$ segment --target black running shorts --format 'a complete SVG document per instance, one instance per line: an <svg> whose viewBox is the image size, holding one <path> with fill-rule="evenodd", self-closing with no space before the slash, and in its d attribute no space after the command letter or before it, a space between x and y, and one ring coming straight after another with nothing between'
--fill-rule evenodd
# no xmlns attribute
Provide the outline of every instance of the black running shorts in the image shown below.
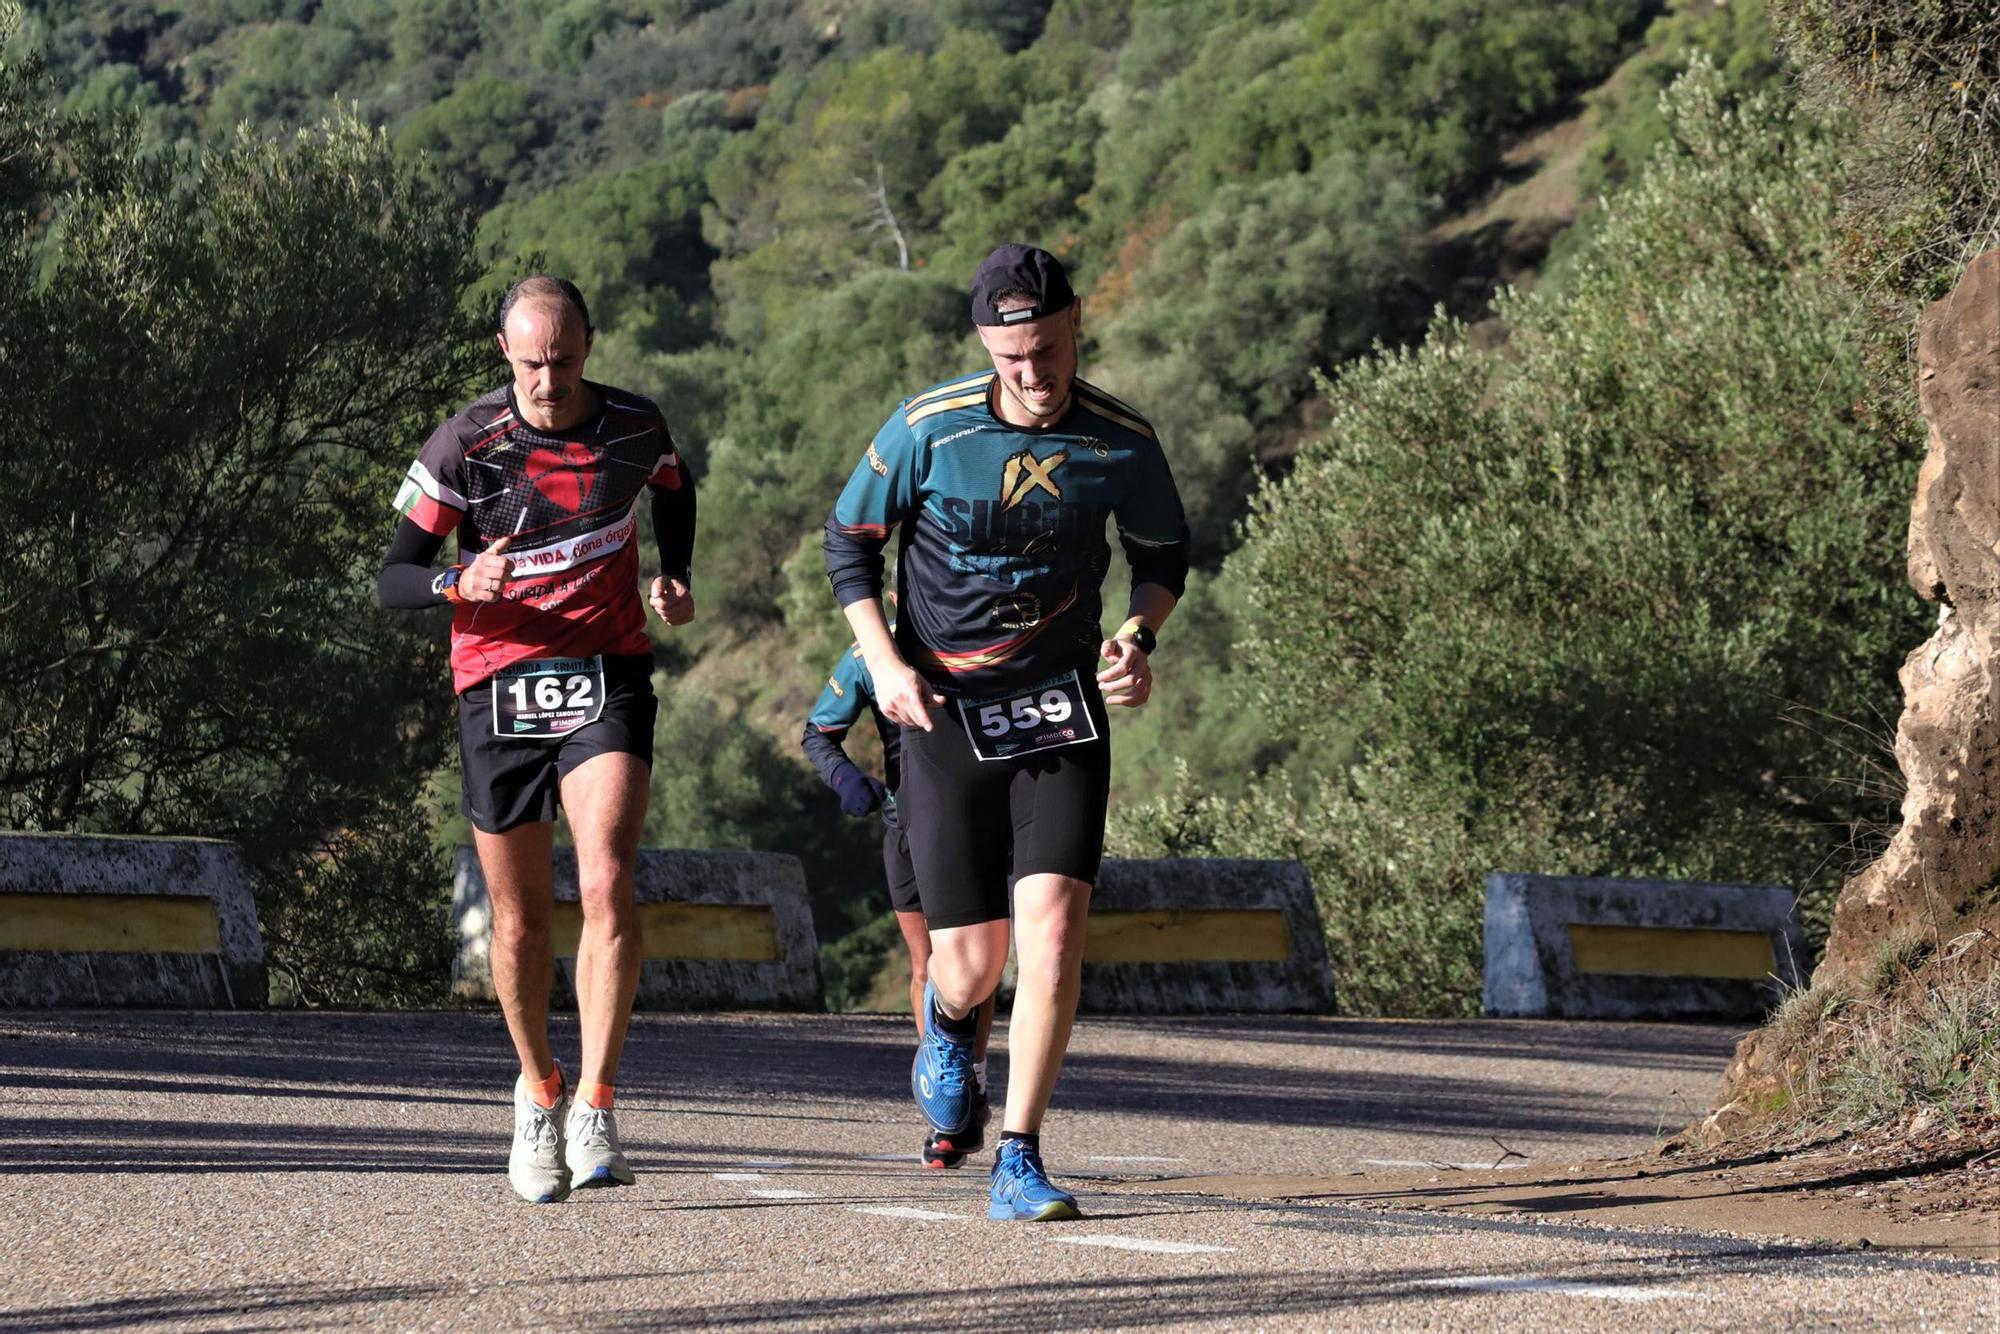
<svg viewBox="0 0 2000 1334"><path fill-rule="evenodd" d="M1009 918L1009 861L1015 875L1055 874L1095 883L1102 855L1111 766L1108 724L1094 678L1087 671L1080 674L1098 738L1003 760L980 761L975 755L955 700L933 712L933 731L904 727L902 782L897 794L899 818L907 831L927 923L934 930Z"/></svg>
<svg viewBox="0 0 2000 1334"><path fill-rule="evenodd" d="M922 912L922 905L917 886L917 877L911 857L907 832L899 826L885 824L883 830L883 863L892 906L896 912Z"/></svg>
<svg viewBox="0 0 2000 1334"><path fill-rule="evenodd" d="M481 832L500 833L527 823L553 820L560 804L560 781L589 758L606 753L629 753L651 765L657 701L652 684L653 660L647 655L605 655L605 704L599 718L558 739L511 739L494 734L491 680L470 687L458 697L463 779L461 810Z"/></svg>

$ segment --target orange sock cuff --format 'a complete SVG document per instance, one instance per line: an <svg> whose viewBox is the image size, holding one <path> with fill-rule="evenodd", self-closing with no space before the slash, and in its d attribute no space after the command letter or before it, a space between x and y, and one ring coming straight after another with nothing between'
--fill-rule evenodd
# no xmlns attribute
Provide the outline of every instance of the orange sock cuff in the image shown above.
<svg viewBox="0 0 2000 1334"><path fill-rule="evenodd" d="M526 1085L531 1098L542 1108L553 1108L560 1099L564 1082L561 1067L557 1064L551 1074L546 1078L539 1081L529 1080Z"/></svg>
<svg viewBox="0 0 2000 1334"><path fill-rule="evenodd" d="M586 1081L579 1085L578 1095L585 1103L594 1109L605 1110L612 1108L614 1099L614 1088L613 1084L594 1081Z"/></svg>

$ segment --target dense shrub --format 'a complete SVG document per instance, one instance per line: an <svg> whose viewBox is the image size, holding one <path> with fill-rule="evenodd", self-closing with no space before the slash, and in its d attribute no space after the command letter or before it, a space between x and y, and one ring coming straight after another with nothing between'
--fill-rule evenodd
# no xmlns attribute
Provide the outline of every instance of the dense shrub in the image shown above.
<svg viewBox="0 0 2000 1334"><path fill-rule="evenodd" d="M0 619L0 673L10 725L0 746L0 823L12 829L201 835L239 840L251 860L274 965L295 995L331 1001L436 997L446 983L445 874L417 799L449 743L442 624L426 616L385 617L375 604L373 572L393 519L391 501L411 443L456 406L490 354L459 301L478 269L451 203L397 166L383 138L348 120L275 141L245 138L194 154L145 154L125 127L48 116L45 97L20 64L0 63L0 235L0 375L37 389L15 402L9 485L0 489L0 548L18 592Z"/></svg>
<svg viewBox="0 0 2000 1334"><path fill-rule="evenodd" d="M1254 605L1253 663L1268 706L1310 746L1359 740L1360 758L1314 791L1264 787L1240 804L1190 798L1126 822L1127 846L1267 844L1288 839L1314 866L1349 1004L1432 1013L1473 1007L1480 878L1492 870L1669 875L1806 884L1869 804L1836 780L1853 765L1822 734L1787 720L1797 710L1862 720L1891 706L1895 660L1921 632L1898 575L1915 431L1869 413L1858 304L1832 278L1835 141L1762 98L1726 111L1712 69L1684 78L1668 101L1669 137L1641 181L1615 200L1565 294L1503 301L1512 340L1503 354L1475 351L1448 321L1419 350L1378 356L1332 386L1335 424L1255 506L1248 543L1229 566Z"/></svg>

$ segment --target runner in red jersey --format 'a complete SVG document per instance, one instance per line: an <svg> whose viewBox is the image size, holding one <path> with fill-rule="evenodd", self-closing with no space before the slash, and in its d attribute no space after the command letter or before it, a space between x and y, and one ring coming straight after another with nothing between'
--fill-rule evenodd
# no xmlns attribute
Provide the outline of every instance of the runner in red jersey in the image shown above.
<svg viewBox="0 0 2000 1334"><path fill-rule="evenodd" d="M645 398L583 378L593 336L583 295L568 281L538 276L517 284L502 303L498 343L513 372L511 383L482 397L441 426L424 446L396 499L401 518L380 574L381 601L388 607L454 606L451 653L464 763L463 808L471 820L492 909L492 975L520 1061L509 1177L517 1192L534 1203L561 1201L573 1187L632 1184L613 1118L613 1086L639 975L640 943L633 870L647 796L656 704L644 601L671 626L688 623L695 611L689 583L695 520L694 483L657 408ZM566 812L574 842L584 924L574 969L582 1040L579 1085L570 1088L550 1049L548 1015L552 977L553 823L558 806ZM645 601L639 594L638 508L649 497L662 568ZM461 563L437 571L431 565L454 531Z"/></svg>

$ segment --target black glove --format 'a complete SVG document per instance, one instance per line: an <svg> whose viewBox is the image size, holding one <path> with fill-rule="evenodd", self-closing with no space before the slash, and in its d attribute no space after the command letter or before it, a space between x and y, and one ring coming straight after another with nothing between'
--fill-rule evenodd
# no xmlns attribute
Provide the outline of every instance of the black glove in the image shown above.
<svg viewBox="0 0 2000 1334"><path fill-rule="evenodd" d="M889 794L885 784L861 771L858 767L850 765L836 773L833 785L839 796L842 809L848 816L857 817L868 815L879 808Z"/></svg>

